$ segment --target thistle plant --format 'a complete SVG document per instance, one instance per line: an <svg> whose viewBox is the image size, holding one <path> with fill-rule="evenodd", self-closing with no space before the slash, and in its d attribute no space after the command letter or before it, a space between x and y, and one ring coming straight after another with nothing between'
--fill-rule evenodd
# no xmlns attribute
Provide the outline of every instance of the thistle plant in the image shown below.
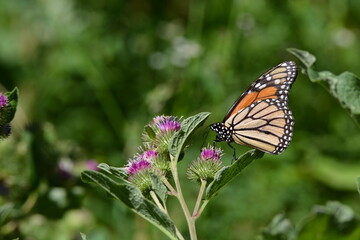
<svg viewBox="0 0 360 240"><path fill-rule="evenodd" d="M175 225L167 208L167 197L173 197L177 199L182 210L187 223L191 240L197 240L196 225L196 220L200 217L210 200L217 195L220 189L225 186L238 175L254 160L263 156L263 152L256 150L251 150L233 161L231 165L225 166L222 160L224 152L219 148L209 145L202 149L198 157L194 159L186 159L185 148L190 145L191 137L197 129L203 125L210 114L205 112L196 115L183 120L173 116L157 116L145 127L142 135L143 145L139 148L139 152L129 159L127 164L122 167L115 167L104 164L97 165L100 171L82 171L82 178L84 182L96 184L116 199L123 203L132 210L156 226L171 239L185 239L183 235ZM188 164L187 173L188 180L200 185L195 204L194 209L189 209L189 200L184 198L178 171L178 164Z"/></svg>
<svg viewBox="0 0 360 240"><path fill-rule="evenodd" d="M13 91L9 92L1 93L0 91L0 140L10 136L11 132L11 128L10 123L14 116L16 111L18 95L18 90L16 87Z"/></svg>

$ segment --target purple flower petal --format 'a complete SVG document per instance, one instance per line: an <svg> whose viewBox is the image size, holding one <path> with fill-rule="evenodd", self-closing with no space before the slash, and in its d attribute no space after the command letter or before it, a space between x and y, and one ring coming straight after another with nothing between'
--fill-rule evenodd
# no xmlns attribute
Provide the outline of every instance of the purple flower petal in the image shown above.
<svg viewBox="0 0 360 240"><path fill-rule="evenodd" d="M0 107L5 107L8 103L8 98L4 95L2 94L4 93L0 93Z"/></svg>
<svg viewBox="0 0 360 240"><path fill-rule="evenodd" d="M221 149L219 149L212 147L208 147L210 148L203 148L201 154L201 158L205 160L210 159L218 160L219 161L221 157L222 153Z"/></svg>
<svg viewBox="0 0 360 240"><path fill-rule="evenodd" d="M146 160L151 161L158 156L158 154L156 150L155 150L149 149L151 150L147 150L141 154L141 157Z"/></svg>
<svg viewBox="0 0 360 240"><path fill-rule="evenodd" d="M158 116L153 119L153 120L155 124L159 129L161 132L178 131L181 127L181 125L177 118L173 116Z"/></svg>
<svg viewBox="0 0 360 240"><path fill-rule="evenodd" d="M145 159L139 158L134 161L130 162L127 168L128 173L129 175L133 175L144 169L147 169L151 167L151 163Z"/></svg>

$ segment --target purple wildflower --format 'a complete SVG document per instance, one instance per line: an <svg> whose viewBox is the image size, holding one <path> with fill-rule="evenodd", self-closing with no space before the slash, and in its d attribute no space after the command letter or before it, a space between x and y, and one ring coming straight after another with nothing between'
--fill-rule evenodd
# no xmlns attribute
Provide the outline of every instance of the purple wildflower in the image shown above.
<svg viewBox="0 0 360 240"><path fill-rule="evenodd" d="M167 132L178 131L181 127L181 125L177 118L173 116L158 116L153 119L153 120L155 124L159 129L162 132Z"/></svg>
<svg viewBox="0 0 360 240"><path fill-rule="evenodd" d="M201 157L203 160L212 159L219 161L221 161L220 160L222 153L221 149L218 149L213 147L209 147L207 148L203 148L201 153Z"/></svg>
<svg viewBox="0 0 360 240"><path fill-rule="evenodd" d="M202 180L211 181L214 177L217 172L222 168L222 161L220 160L222 155L222 150L219 148L212 147L208 146L210 147L203 148L199 157L191 162L187 170L187 174L189 179L194 181L198 181Z"/></svg>
<svg viewBox="0 0 360 240"><path fill-rule="evenodd" d="M8 98L2 93L0 93L0 107L5 107L8 103Z"/></svg>
<svg viewBox="0 0 360 240"><path fill-rule="evenodd" d="M148 161L140 157L139 158L134 160L135 161L130 162L127 168L128 173L129 175L133 175L144 169L147 169L151 167L151 162Z"/></svg>
<svg viewBox="0 0 360 240"><path fill-rule="evenodd" d="M98 170L97 166L98 164L96 160L92 159L87 161L86 162L86 169L96 171Z"/></svg>
<svg viewBox="0 0 360 240"><path fill-rule="evenodd" d="M141 156L144 159L150 161L154 160L154 157L155 159L158 155L157 151L155 150L149 149L151 150L147 150L142 153Z"/></svg>

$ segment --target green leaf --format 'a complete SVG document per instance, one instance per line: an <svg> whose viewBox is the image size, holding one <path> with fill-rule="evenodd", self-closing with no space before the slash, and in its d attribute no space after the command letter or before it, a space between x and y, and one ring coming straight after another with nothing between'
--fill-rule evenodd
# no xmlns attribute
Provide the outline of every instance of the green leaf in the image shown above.
<svg viewBox="0 0 360 240"><path fill-rule="evenodd" d="M315 63L316 59L316 57L310 53L306 51L294 48L288 48L287 51L294 55L296 57L308 68L309 68Z"/></svg>
<svg viewBox="0 0 360 240"><path fill-rule="evenodd" d="M144 133L152 140L156 139L156 134L153 129L153 128L148 125L147 124L144 128Z"/></svg>
<svg viewBox="0 0 360 240"><path fill-rule="evenodd" d="M105 163L102 163L98 165L97 168L102 170L107 173L113 175L122 180L126 182L128 182L127 179L127 174L124 169L125 168L120 168L109 166L109 165Z"/></svg>
<svg viewBox="0 0 360 240"><path fill-rule="evenodd" d="M85 234L81 232L80 233L81 239L83 240L87 240L87 238Z"/></svg>
<svg viewBox="0 0 360 240"><path fill-rule="evenodd" d="M335 240L339 239L350 240L356 240L360 239L360 222L351 208L338 202L330 201L324 206L315 206L312 211L308 218L302 221L302 226L300 226L297 240L315 239L320 240Z"/></svg>
<svg viewBox="0 0 360 240"><path fill-rule="evenodd" d="M171 239L177 239L175 232L175 227L172 221L169 216L162 211L153 203L147 199L143 197L139 189L133 186L124 184L119 184L100 172L87 170L81 173L81 177L84 182L91 183L95 184L105 190L109 194L116 199L121 201L133 211L141 216L150 222L157 227L163 232Z"/></svg>
<svg viewBox="0 0 360 240"><path fill-rule="evenodd" d="M360 172L360 164L350 164L347 162L342 161L338 161L338 159L335 155L334 157L322 155L314 155L314 159L317 161L311 161L308 166L311 170L309 173L313 178L319 181L326 186L328 186L333 189L336 189L342 191L346 190L353 191L355 187L354 179L356 179Z"/></svg>
<svg viewBox="0 0 360 240"><path fill-rule="evenodd" d="M161 180L158 175L154 174L151 174L152 182L152 188L156 194L161 199L163 204L165 204L167 199L168 194L168 190L167 188Z"/></svg>
<svg viewBox="0 0 360 240"><path fill-rule="evenodd" d="M264 154L265 153L258 150L250 150L238 158L234 163L229 166L224 167L216 173L214 179L209 185L206 190L206 199L209 200L215 196L217 195L218 191L222 188L232 180L238 175L240 174L243 169L247 167L250 163L256 159L262 158Z"/></svg>
<svg viewBox="0 0 360 240"><path fill-rule="evenodd" d="M170 138L169 148L168 148L171 155L172 155L177 161L179 157L181 152L184 148L187 141L192 134L193 134L196 129L203 125L203 124L210 114L210 113L206 112L202 112L194 116L192 116L184 120L182 123L181 129L173 135L171 139Z"/></svg>
<svg viewBox="0 0 360 240"><path fill-rule="evenodd" d="M360 177L357 178L358 186L358 191L360 195Z"/></svg>
<svg viewBox="0 0 360 240"><path fill-rule="evenodd" d="M326 88L340 103L344 108L348 109L353 116L355 116L358 122L360 121L360 78L353 73L349 72L344 72L338 75L336 75L329 71L319 71L315 70L314 65L316 59L313 55L308 52L298 49L292 48L287 50L296 57L305 65L306 69L306 73L310 80L314 82L327 83L324 84Z"/></svg>
<svg viewBox="0 0 360 240"><path fill-rule="evenodd" d="M281 240L285 239L289 240L295 238L296 234L295 230L290 220L286 218L283 214L277 214L272 220L269 226L262 230L261 235L261 239L268 240Z"/></svg>

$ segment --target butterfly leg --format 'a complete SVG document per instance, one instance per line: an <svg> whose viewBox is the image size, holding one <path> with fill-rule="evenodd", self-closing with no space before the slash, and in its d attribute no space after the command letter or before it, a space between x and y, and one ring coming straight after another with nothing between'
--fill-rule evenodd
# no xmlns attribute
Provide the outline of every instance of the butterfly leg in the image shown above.
<svg viewBox="0 0 360 240"><path fill-rule="evenodd" d="M232 148L233 152L232 160L232 164L237 158L236 157L236 150L229 142L227 143L230 148Z"/></svg>

